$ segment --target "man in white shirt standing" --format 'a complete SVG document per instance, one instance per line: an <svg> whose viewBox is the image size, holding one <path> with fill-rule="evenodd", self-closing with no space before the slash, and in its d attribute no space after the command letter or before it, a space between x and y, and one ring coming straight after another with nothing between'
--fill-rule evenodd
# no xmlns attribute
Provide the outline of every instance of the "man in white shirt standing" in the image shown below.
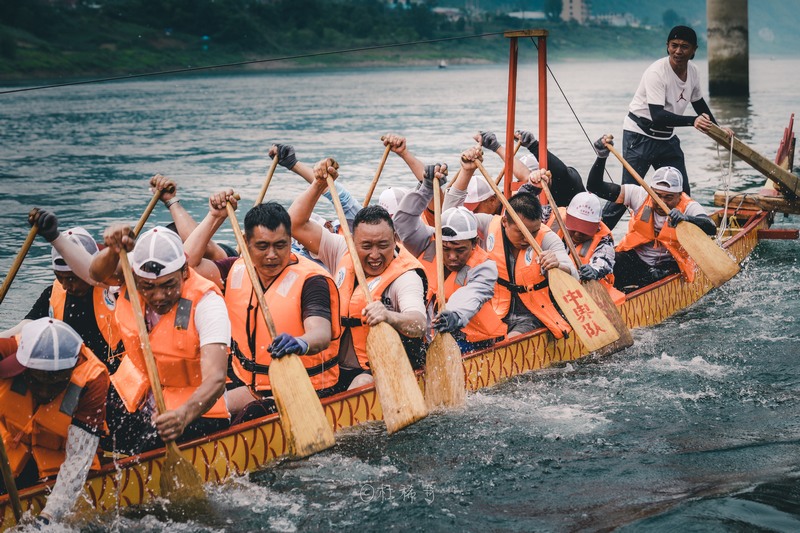
<svg viewBox="0 0 800 533"><path fill-rule="evenodd" d="M716 121L704 99L696 66L690 62L697 50L697 35L693 29L685 26L676 26L670 30L667 40L667 56L654 62L644 73L631 103L623 125L623 155L640 176L644 176L651 166L656 169L666 166L676 167L683 177L682 191L688 195L690 188L682 148L673 128L693 126L704 133ZM609 203L605 207L602 221L612 230L626 209L622 204ZM622 184L637 184L626 168L623 172ZM689 103L697 115L683 115Z"/></svg>

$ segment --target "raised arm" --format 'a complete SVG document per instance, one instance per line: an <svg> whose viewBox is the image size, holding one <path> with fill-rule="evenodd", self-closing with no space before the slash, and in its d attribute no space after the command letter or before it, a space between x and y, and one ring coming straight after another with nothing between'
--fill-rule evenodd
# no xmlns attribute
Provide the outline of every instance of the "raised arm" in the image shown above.
<svg viewBox="0 0 800 533"><path fill-rule="evenodd" d="M407 149L406 138L395 134L387 134L383 136L383 142L385 146L389 146L391 151L398 155L407 165L417 180L421 182L424 178L424 164Z"/></svg>
<svg viewBox="0 0 800 533"><path fill-rule="evenodd" d="M119 253L122 248L129 252L133 249L135 242L131 225L120 223L107 227L103 235L105 248L95 255L90 266L90 277L98 282L110 285L121 285L125 283L119 264Z"/></svg>
<svg viewBox="0 0 800 533"><path fill-rule="evenodd" d="M606 134L594 143L594 147L597 154L597 158L590 171L587 180L587 190L608 201L619 203L623 203L624 197L621 186L618 184L604 181L604 174L606 161L610 152L605 146L606 143L613 145L613 136L610 134Z"/></svg>
<svg viewBox="0 0 800 533"><path fill-rule="evenodd" d="M318 254L322 237L322 231L328 231L310 220L311 215L319 199L327 188L326 175L331 175L335 180L338 176L338 170L332 165L333 159L327 158L318 162L313 169L314 178L307 189L296 198L288 210L292 224L292 236L311 253Z"/></svg>

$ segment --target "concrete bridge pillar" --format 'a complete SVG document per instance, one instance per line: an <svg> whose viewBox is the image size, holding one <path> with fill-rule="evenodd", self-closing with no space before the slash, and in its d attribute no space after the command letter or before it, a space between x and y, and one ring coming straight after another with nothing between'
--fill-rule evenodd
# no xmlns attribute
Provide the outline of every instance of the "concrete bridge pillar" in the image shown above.
<svg viewBox="0 0 800 533"><path fill-rule="evenodd" d="M709 76L709 94L717 96L749 96L749 57L748 34L748 0L707 0L707 25Z"/></svg>

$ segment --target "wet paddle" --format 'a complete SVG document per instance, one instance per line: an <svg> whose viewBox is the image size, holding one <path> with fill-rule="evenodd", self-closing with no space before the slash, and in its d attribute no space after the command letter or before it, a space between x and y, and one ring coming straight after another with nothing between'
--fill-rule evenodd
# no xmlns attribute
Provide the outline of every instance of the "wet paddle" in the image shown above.
<svg viewBox="0 0 800 533"><path fill-rule="evenodd" d="M432 409L438 406L451 407L457 407L463 405L465 401L465 376L460 348L451 333L447 332L443 333L437 332L427 350L425 374L425 399L428 409ZM445 309L445 289L444 262L442 238L441 204L440 200L441 194L439 179L435 177L434 193L435 237L437 277L437 306L440 313Z"/></svg>
<svg viewBox="0 0 800 533"><path fill-rule="evenodd" d="M134 239L139 236L142 229L156 205L159 200L163 190L156 190L140 218L138 222L133 230ZM170 186L170 191L175 189Z"/></svg>
<svg viewBox="0 0 800 533"><path fill-rule="evenodd" d="M391 149L390 145L386 145L384 152L376 172L374 176L367 194L363 203L363 207L366 208L369 204L383 169L386 162ZM381 141L383 141L385 137L381 137Z"/></svg>
<svg viewBox="0 0 800 533"><path fill-rule="evenodd" d="M600 355L607 355L633 345L633 339L631 333L613 300L604 286L596 280L585 280L581 282L591 297L598 305L609 319L620 336L618 340L599 350ZM565 241L577 267L580 268L582 261L562 218L548 185L542 180L542 187L553 210L557 223L561 229Z"/></svg>
<svg viewBox="0 0 800 533"><path fill-rule="evenodd" d="M425 417L428 413L423 396L397 331L387 323L383 322L369 328L366 347L375 381L375 385L381 405L388 433L393 433ZM326 179L354 267L355 273L360 289L364 291L367 302L372 302L368 284L340 201L336 189L334 179L328 174ZM338 164L330 159L330 165L338 169Z"/></svg>
<svg viewBox="0 0 800 533"><path fill-rule="evenodd" d="M269 366L269 377L273 395L280 414L281 424L288 441L289 454L296 458L303 458L331 447L336 443L331 425L328 421L305 368L297 355L292 354L273 360ZM263 290L258 290L262 285L252 261L232 205L227 203L227 212L243 259L267 327L272 338L277 336L276 328L265 299Z"/></svg>
<svg viewBox="0 0 800 533"><path fill-rule="evenodd" d="M690 222L682 221L675 227L678 241L690 257L707 277L714 287L718 287L736 275L740 269L739 265L712 239L701 229ZM605 144L610 152L614 154L628 171L649 194L664 213L669 213L670 210L663 201L611 144Z"/></svg>
<svg viewBox="0 0 800 533"><path fill-rule="evenodd" d="M558 268L551 268L546 274L551 295L565 316L580 340L590 352L594 352L619 339L620 335L605 314L598 305L588 294L578 280ZM486 180L504 206L507 214L511 217L537 255L543 253L541 248L503 194L488 174L480 161L476 160L476 164Z"/></svg>
<svg viewBox="0 0 800 533"><path fill-rule="evenodd" d="M0 304L3 301L11 285L29 250L37 234L38 228L34 224L31 228L22 246L14 260L14 261L0 288Z"/></svg>
<svg viewBox="0 0 800 533"><path fill-rule="evenodd" d="M183 457L175 441L168 441L166 445L166 453L161 472L160 479L161 494L173 503L183 506L207 505L207 499L203 487L203 480L190 461ZM142 350L146 364L148 377L159 415L167 411L157 367L144 318L142 306L126 251L121 248L120 253L120 262L123 272L127 291L136 319Z"/></svg>
<svg viewBox="0 0 800 533"><path fill-rule="evenodd" d="M273 158L269 168L264 182L262 186L255 202L254 206L257 206L262 203L275 171L278 164L279 157L277 153Z"/></svg>

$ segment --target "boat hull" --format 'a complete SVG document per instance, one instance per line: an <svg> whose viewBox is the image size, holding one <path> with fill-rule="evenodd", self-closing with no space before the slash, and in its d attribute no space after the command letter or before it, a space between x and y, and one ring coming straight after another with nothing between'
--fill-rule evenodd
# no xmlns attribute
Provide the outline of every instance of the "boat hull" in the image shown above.
<svg viewBox="0 0 800 533"><path fill-rule="evenodd" d="M288 445L277 414L239 425L212 436L182 445L183 453L194 465L207 482L221 482L233 475L239 475L256 470L288 453ZM514 376L582 358L588 354L575 335L556 340L543 328L464 357L466 388L472 391L492 386ZM159 481L164 454L162 449L107 463L101 471L90 475L85 486L86 498L82 498L79 509L99 513L149 502L159 494ZM678 273L630 294L619 310L630 329L655 325L697 301L712 288L711 282L699 271L694 282L688 284ZM325 399L323 405L328 420L335 431L367 422L381 420L382 412L374 387L370 385ZM739 263L752 252L758 242L759 230L769 229L771 215L758 211L744 212L739 209L737 216L742 218L741 229L724 244L726 249ZM45 484L19 491L23 509L37 514L45 504L47 492ZM0 528L5 529L16 524L7 495L0 499L2 521ZM424 374L418 374L419 385L424 388Z"/></svg>

